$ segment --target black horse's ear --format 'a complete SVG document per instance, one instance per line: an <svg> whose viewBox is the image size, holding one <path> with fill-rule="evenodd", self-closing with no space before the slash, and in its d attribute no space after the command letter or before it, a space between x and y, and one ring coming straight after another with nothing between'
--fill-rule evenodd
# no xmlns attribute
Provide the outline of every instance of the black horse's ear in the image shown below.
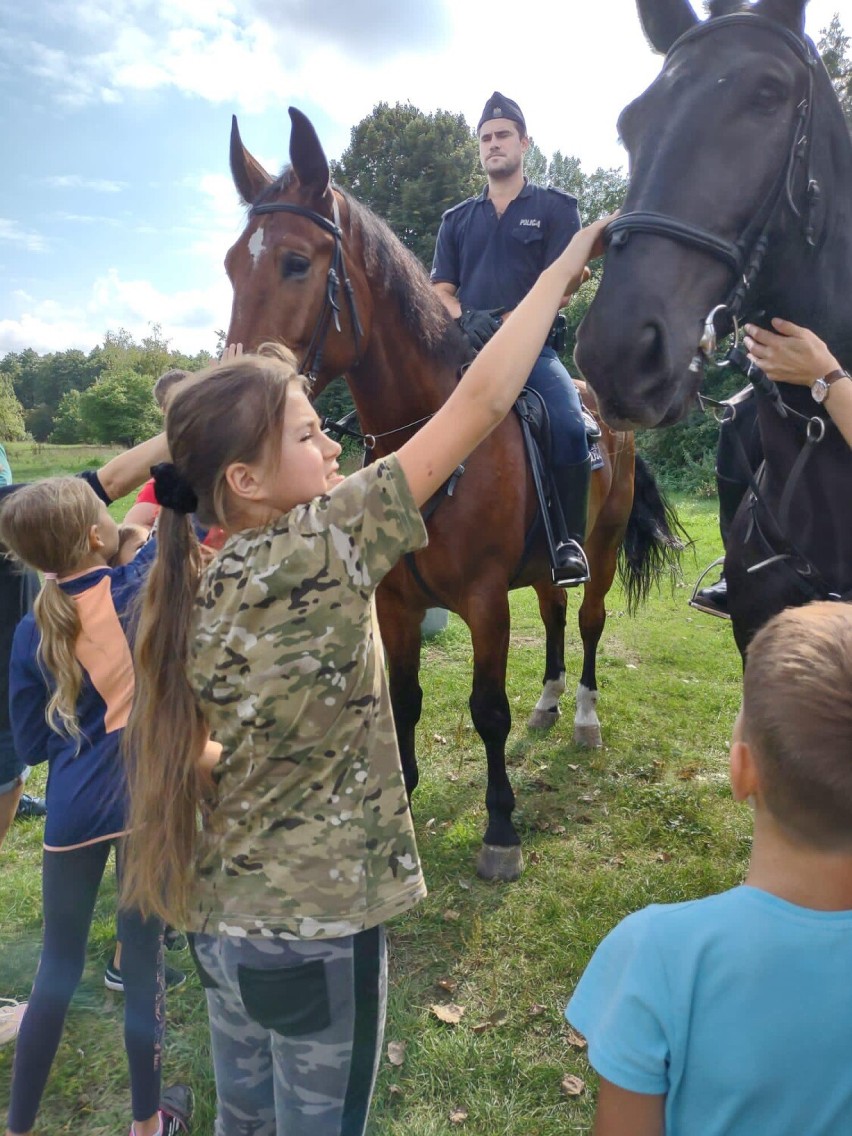
<svg viewBox="0 0 852 1136"><path fill-rule="evenodd" d="M760 0L754 7L754 12L780 23L800 36L804 36L805 11L807 4L807 0Z"/></svg>
<svg viewBox="0 0 852 1136"><path fill-rule="evenodd" d="M644 33L653 49L660 54L666 54L675 41L699 21L688 0L637 0L637 6Z"/></svg>
<svg viewBox="0 0 852 1136"><path fill-rule="evenodd" d="M290 158L293 169L301 185L321 196L328 190L330 182L329 165L315 130L309 119L295 107L289 107L289 113L292 124L290 144Z"/></svg>
<svg viewBox="0 0 852 1136"><path fill-rule="evenodd" d="M251 205L265 188L272 183L272 178L245 148L241 140L236 116L232 116L232 126L230 142L230 166L235 186L244 204Z"/></svg>

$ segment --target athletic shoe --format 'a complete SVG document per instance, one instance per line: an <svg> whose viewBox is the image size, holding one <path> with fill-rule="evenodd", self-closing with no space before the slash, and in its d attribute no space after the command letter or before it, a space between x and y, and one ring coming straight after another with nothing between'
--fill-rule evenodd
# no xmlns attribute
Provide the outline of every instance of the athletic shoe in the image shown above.
<svg viewBox="0 0 852 1136"><path fill-rule="evenodd" d="M26 1002L20 1003L12 999L0 999L0 1013L0 1046L10 1043L16 1038L27 1006Z"/></svg>
<svg viewBox="0 0 852 1136"><path fill-rule="evenodd" d="M122 975L119 969L112 962L105 968L104 983L107 989L119 993L124 993L124 984ZM186 973L166 965L164 971L166 989L175 990L181 987L186 981Z"/></svg>
<svg viewBox="0 0 852 1136"><path fill-rule="evenodd" d="M47 810L46 804L43 799L31 796L27 794L23 794L20 799L17 807L16 816L17 819L26 819L41 818L46 816Z"/></svg>
<svg viewBox="0 0 852 1136"><path fill-rule="evenodd" d="M183 951L187 946L187 941L186 937L182 932L171 926L166 926L164 932L164 946L166 950L173 951Z"/></svg>
<svg viewBox="0 0 852 1136"><path fill-rule="evenodd" d="M179 1136L190 1132L190 1125L194 1107L194 1100L192 1092L188 1086L178 1084L167 1088L162 1092L159 1114L160 1136ZM135 1136L134 1129L132 1125L128 1136Z"/></svg>

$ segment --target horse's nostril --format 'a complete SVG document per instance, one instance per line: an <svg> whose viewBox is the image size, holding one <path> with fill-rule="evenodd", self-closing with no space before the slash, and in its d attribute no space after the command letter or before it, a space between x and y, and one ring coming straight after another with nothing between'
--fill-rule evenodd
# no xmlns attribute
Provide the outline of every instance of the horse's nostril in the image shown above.
<svg viewBox="0 0 852 1136"><path fill-rule="evenodd" d="M638 336L637 345L637 360L644 373L657 373L663 368L665 359L665 341L663 331L659 324L653 321L649 321L644 326Z"/></svg>

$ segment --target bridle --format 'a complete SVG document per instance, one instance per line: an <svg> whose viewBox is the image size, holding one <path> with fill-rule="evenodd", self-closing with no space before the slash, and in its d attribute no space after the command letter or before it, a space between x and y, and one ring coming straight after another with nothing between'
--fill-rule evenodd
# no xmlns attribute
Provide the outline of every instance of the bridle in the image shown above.
<svg viewBox="0 0 852 1136"><path fill-rule="evenodd" d="M328 271L323 305L298 372L310 378L316 377L320 370L327 336L332 319L337 333L341 332L338 292L342 284L349 312L356 357L355 366L361 361L360 344L364 334L358 313L353 289L347 273L344 256L338 199L333 195L333 221L306 207L294 204L273 202L255 205L250 209L249 217L277 213L290 213L307 219L332 236L334 242L331 260Z"/></svg>
<svg viewBox="0 0 852 1136"><path fill-rule="evenodd" d="M668 215L649 211L633 211L622 214L607 227L605 239L613 248L625 245L633 232L641 232L665 237L714 256L729 268L736 281L725 301L713 308L706 318L700 349L705 358L711 359L716 352L717 325L726 315L736 334L747 295L759 273L769 246L769 231L778 208L785 200L795 216L801 220L806 241L814 246L814 211L820 195L819 184L813 175L810 132L813 108L814 72L819 58L813 46L779 23L754 13L741 12L722 16L696 24L677 39L667 53L664 66L683 45L725 26L760 27L778 36L807 67L808 91L798 106L787 157L760 209L737 240L730 241L691 223ZM800 209L794 195L795 174L800 165L806 168L805 201ZM697 354L690 367L694 372L701 369L701 356Z"/></svg>

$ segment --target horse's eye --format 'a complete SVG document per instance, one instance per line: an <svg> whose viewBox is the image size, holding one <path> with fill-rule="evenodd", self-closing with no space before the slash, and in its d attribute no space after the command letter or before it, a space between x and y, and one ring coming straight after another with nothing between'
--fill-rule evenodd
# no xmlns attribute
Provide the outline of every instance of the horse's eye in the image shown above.
<svg viewBox="0 0 852 1136"><path fill-rule="evenodd" d="M784 90L777 83L765 81L756 89L753 98L753 102L756 109L766 112L770 112L776 110L782 102L784 97Z"/></svg>
<svg viewBox="0 0 852 1136"><path fill-rule="evenodd" d="M283 278L293 278L304 277L308 273L310 266L310 261L307 257L294 253L287 253L282 260L281 269Z"/></svg>

